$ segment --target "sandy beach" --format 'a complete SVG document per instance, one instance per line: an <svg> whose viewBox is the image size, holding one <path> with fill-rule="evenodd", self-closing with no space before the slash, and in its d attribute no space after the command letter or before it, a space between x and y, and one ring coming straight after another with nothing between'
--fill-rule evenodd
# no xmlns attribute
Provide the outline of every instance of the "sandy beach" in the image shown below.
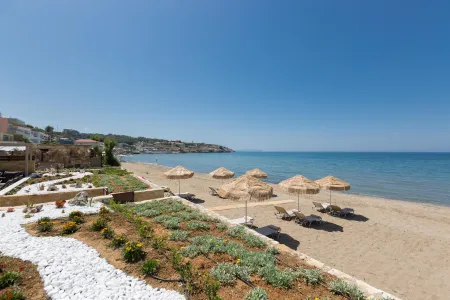
<svg viewBox="0 0 450 300"><path fill-rule="evenodd" d="M333 202L342 207L353 207L356 214L353 218L345 219L319 213L325 221L323 225L310 228L300 226L293 221L280 220L275 217L273 205L278 203L287 209L297 208L297 197L283 192L274 185L274 192L277 196L265 202L260 202L249 209L249 215L255 218L255 226L273 224L282 228L280 242L381 289L391 293L403 299L450 299L449 275L450 265L450 208L333 192ZM200 204L225 216L233 218L244 216L244 210L241 203L219 198L210 195L208 186L219 188L222 181L213 179L206 174L196 173L194 177L181 182L181 191L194 193L199 200ZM150 180L156 184L168 186L174 191L178 191L178 181L165 179L162 174L168 167L139 163L123 163L123 167ZM300 210L306 214L314 213L311 201L328 202L329 192L322 192L317 195L300 198Z"/></svg>

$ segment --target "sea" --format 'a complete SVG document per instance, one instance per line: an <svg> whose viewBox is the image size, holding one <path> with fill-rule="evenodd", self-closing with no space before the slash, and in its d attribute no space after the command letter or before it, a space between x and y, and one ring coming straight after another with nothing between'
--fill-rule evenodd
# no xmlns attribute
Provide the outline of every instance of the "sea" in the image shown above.
<svg viewBox="0 0 450 300"><path fill-rule="evenodd" d="M250 169L259 168L268 174L267 182L276 183L295 175L300 174L312 180L316 180L328 175L332 175L350 183L352 188L348 193L372 196L384 198L450 206L450 153L404 153L334 152L236 152L232 153L203 153L181 154L140 154L127 157L127 161L150 163L173 167L181 165L196 172L208 173L219 167L224 167L236 172L236 176L240 176Z"/></svg>

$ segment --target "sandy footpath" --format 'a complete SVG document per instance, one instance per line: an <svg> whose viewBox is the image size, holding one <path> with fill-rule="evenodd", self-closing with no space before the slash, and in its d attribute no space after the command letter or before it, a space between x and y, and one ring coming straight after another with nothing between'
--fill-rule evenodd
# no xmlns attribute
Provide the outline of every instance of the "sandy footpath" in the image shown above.
<svg viewBox="0 0 450 300"><path fill-rule="evenodd" d="M312 228L301 227L293 222L275 219L273 204L249 207L249 215L255 218L255 225L260 226L271 224L281 227L283 234L280 241L295 249L338 269L365 281L374 286L405 299L450 300L450 208L370 197L339 193L334 192L332 201L342 207L353 207L357 215L351 219L343 219L319 213L326 222L323 226ZM222 182L211 178L206 174L196 173L193 178L181 181L181 191L194 193L200 200L200 204L211 209L217 208L217 212L227 217L240 217L244 215L244 209L240 207L232 208L239 203L210 196L208 186L219 188ZM160 185L167 185L174 191L178 191L178 181L164 179L162 173L169 168L160 166L138 163L123 163L124 167ZM329 196L328 192L322 192L309 198L300 198L300 210L307 215L313 213L311 200L328 202ZM297 208L297 197L288 195L274 186L276 196L271 201L296 200L279 205L288 209ZM223 206L232 206L224 210Z"/></svg>

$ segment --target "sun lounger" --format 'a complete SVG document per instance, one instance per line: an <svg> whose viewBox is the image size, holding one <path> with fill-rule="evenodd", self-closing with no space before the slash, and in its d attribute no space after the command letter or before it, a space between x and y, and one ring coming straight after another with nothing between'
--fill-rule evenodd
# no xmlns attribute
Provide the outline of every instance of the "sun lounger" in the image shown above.
<svg viewBox="0 0 450 300"><path fill-rule="evenodd" d="M327 212L329 209L330 205L328 203L324 203L314 202L314 201L312 202L314 206L313 209L320 212Z"/></svg>
<svg viewBox="0 0 450 300"><path fill-rule="evenodd" d="M176 195L182 198L187 200L191 200L195 198L195 194L190 193L186 192L185 193L181 193L177 194Z"/></svg>
<svg viewBox="0 0 450 300"><path fill-rule="evenodd" d="M216 189L212 187L209 187L210 190L210 194L214 196L218 196L218 197L223 199L223 197L221 197Z"/></svg>
<svg viewBox="0 0 450 300"><path fill-rule="evenodd" d="M275 239L278 239L279 236L281 231L281 228L273 225L268 225L266 226L254 229L257 232L267 237L271 237Z"/></svg>
<svg viewBox="0 0 450 300"><path fill-rule="evenodd" d="M299 224L304 226L309 225L309 227L315 222L319 223L319 224L323 222L322 218L319 216L314 215L306 216L302 213L297 211L294 212L295 218L295 222Z"/></svg>
<svg viewBox="0 0 450 300"><path fill-rule="evenodd" d="M285 219L290 220L294 217L294 212L298 210L295 209L287 211L286 210L285 208L278 206L274 206L277 211L275 214L277 218L281 219Z"/></svg>
<svg viewBox="0 0 450 300"><path fill-rule="evenodd" d="M245 216L240 218L230 220L231 223L241 225L249 225L253 224L254 218L247 216L247 221L246 223L246 218Z"/></svg>
<svg viewBox="0 0 450 300"><path fill-rule="evenodd" d="M354 214L354 209L350 208L340 208L339 206L335 205L330 205L330 213L333 215L346 217Z"/></svg>

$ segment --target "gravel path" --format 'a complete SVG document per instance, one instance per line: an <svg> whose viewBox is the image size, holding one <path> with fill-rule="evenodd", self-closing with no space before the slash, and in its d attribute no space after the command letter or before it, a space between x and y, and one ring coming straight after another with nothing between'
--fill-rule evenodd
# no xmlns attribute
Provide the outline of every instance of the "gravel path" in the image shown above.
<svg viewBox="0 0 450 300"><path fill-rule="evenodd" d="M20 211L5 214L4 218L0 218L0 252L5 255L31 261L38 266L38 271L43 279L46 292L54 300L81 299L162 299L172 300L179 299L185 299L183 295L173 291L151 287L144 282L126 274L122 271L115 268L104 259L100 257L98 252L94 249L73 238L59 237L34 237L28 234L21 225L26 223L33 222L42 217L47 216L51 218L66 216L73 210L79 210L85 213L98 211L100 204L95 207L66 207L64 214L52 205L45 205L43 211L28 219L23 218L24 214Z"/></svg>
<svg viewBox="0 0 450 300"><path fill-rule="evenodd" d="M48 193L47 188L51 185L56 185L56 184L67 180L74 179L80 179L87 175L91 175L94 173L88 172L81 173L79 172L74 172L69 174L73 175L72 176L60 179L54 179L53 181L51 176L46 176L49 180L41 183L37 183L27 186L24 187L16 193L16 195L31 194L37 194ZM57 187L61 190L64 191L83 190L89 185L84 183L82 188L77 188L69 186L71 185L67 185L66 189L61 189L61 185ZM41 191L39 188L40 185L43 185L45 188Z"/></svg>

